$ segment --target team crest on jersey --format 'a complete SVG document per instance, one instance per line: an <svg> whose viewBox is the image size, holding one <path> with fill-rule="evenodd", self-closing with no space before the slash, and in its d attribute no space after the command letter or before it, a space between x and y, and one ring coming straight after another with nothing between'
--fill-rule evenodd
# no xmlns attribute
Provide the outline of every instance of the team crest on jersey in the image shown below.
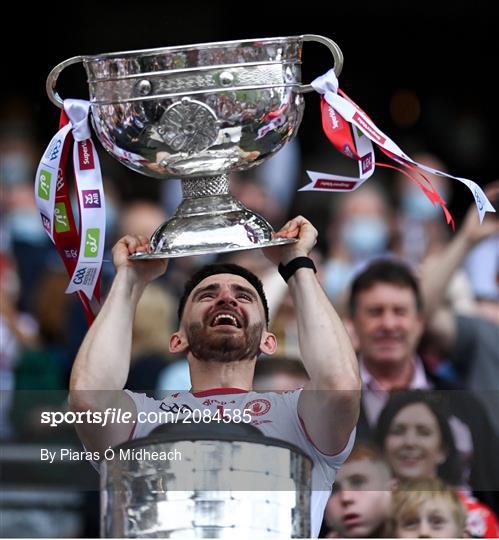
<svg viewBox="0 0 499 540"><path fill-rule="evenodd" d="M266 414L270 410L271 404L269 400L261 398L248 402L243 409L246 410L253 416L260 416Z"/></svg>

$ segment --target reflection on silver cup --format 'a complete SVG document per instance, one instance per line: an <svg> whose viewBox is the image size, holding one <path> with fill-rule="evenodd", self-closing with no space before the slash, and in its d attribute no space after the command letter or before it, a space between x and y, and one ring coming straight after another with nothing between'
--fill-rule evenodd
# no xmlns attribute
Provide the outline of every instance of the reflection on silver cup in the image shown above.
<svg viewBox="0 0 499 540"><path fill-rule="evenodd" d="M51 100L61 108L63 101L54 90L60 71L71 64L83 61L88 77L93 127L104 148L126 166L142 174L159 179L182 178L183 200L172 217L157 229L150 240L150 253L136 254L135 258L164 258L265 247L295 241L288 239L272 239L272 228L265 219L244 206L229 193L228 173L250 168L263 162L284 146L296 133L302 118L304 107L303 93L312 90L311 86L301 84L301 57L303 41L317 41L328 46L333 55L335 73L339 75L343 60L341 51L334 42L321 36L304 35L292 37L223 42L74 57L54 67L47 80L47 91Z"/></svg>
<svg viewBox="0 0 499 540"><path fill-rule="evenodd" d="M264 436L256 427L243 423L218 424L213 422L194 424L163 424L147 437L128 442L115 447L111 458L100 462L101 481L101 537L108 538L310 538L312 460L299 449L290 443Z"/></svg>

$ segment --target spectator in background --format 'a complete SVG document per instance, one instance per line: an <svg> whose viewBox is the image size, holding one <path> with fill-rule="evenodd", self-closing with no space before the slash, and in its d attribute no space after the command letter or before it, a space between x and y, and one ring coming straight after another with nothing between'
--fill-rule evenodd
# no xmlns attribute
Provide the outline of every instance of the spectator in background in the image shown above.
<svg viewBox="0 0 499 540"><path fill-rule="evenodd" d="M463 538L468 537L466 529L466 514L459 499L453 490L437 479L424 479L407 482L393 493L388 532L388 537L399 538Z"/></svg>
<svg viewBox="0 0 499 540"><path fill-rule="evenodd" d="M34 313L39 326L39 338L34 345L23 350L16 372L16 388L23 390L61 390L65 388L66 379L71 368L72 358L68 357L66 347L66 322L72 304L79 301L75 296L65 294L68 278L63 268L58 267L45 272L42 277L34 298Z"/></svg>
<svg viewBox="0 0 499 540"><path fill-rule="evenodd" d="M12 261L7 254L0 252L0 391L2 398L2 405L0 409L0 439L8 439L15 434L10 420L10 416L13 394L16 383L15 378L15 372L24 350L35 346L38 340L38 326L36 320L29 314L19 311L17 307L17 300L19 296L19 278Z"/></svg>
<svg viewBox="0 0 499 540"><path fill-rule="evenodd" d="M389 246L391 235L391 221L390 208L383 192L373 184L363 186L346 196L337 198L337 206L331 219L327 230L329 250L324 269L324 285L326 292L331 299L339 299L346 289L356 271L369 260L386 252Z"/></svg>
<svg viewBox="0 0 499 540"><path fill-rule="evenodd" d="M41 277L34 299L34 312L38 326L38 340L30 346L22 349L15 373L15 399L12 409L12 420L16 427L18 440L29 442L37 439L58 436L64 437L63 431L55 433L46 424L40 424L40 411L45 410L61 410L64 406L65 394L64 390L73 358L68 355L66 328L69 313L73 304L80 302L76 296L65 294L68 278L64 269L58 266L45 272ZM29 392L34 392L29 399Z"/></svg>
<svg viewBox="0 0 499 540"><path fill-rule="evenodd" d="M150 238L156 229L167 220L167 215L161 206L154 202L146 200L135 200L124 205L119 216L117 236L120 237L128 232L129 234L142 235Z"/></svg>
<svg viewBox="0 0 499 540"><path fill-rule="evenodd" d="M381 453L375 446L357 442L348 458L338 472L336 482L331 496L326 507L324 518L324 524L328 530L325 537L338 538L384 538L386 531L386 522L389 516L392 484L390 469Z"/></svg>
<svg viewBox="0 0 499 540"><path fill-rule="evenodd" d="M394 475L399 480L438 478L443 480L455 489L467 512L468 530L475 536L490 538L496 538L499 533L499 528L496 516L487 506L477 501L463 484L462 465L455 445L450 423L451 419L446 412L446 396L442 394L437 395L422 391L398 392L390 398L380 416L377 427L377 441L383 450ZM489 474L494 474L494 466L487 467ZM480 455L475 455L475 459L480 459Z"/></svg>
<svg viewBox="0 0 499 540"><path fill-rule="evenodd" d="M398 237L398 254L410 264L417 265L429 254L436 253L445 246L451 236L451 232L445 221L440 206L432 204L418 185L401 173L396 173L394 178L399 198L399 213L397 221ZM423 172L424 176L429 179L437 191L448 204L451 191L450 182L447 178ZM414 160L434 169L446 172L446 166L436 157L429 153L414 154Z"/></svg>
<svg viewBox="0 0 499 540"><path fill-rule="evenodd" d="M262 278L268 294L271 320L270 326L271 330L278 338L278 346L277 355L284 357L299 357L299 342L296 312L292 299L287 288L283 286L283 281L274 269L266 273ZM310 255L316 266L318 278L322 285L323 279L323 271L322 258L320 252L314 248Z"/></svg>
<svg viewBox="0 0 499 540"><path fill-rule="evenodd" d="M22 312L33 313L33 297L50 255L50 241L42 225L39 213L36 207L33 190L33 180L40 153L33 129L32 113L29 103L21 98L12 98L0 108L0 202L2 241L1 249L9 252L15 263L20 282L17 306Z"/></svg>
<svg viewBox="0 0 499 540"><path fill-rule="evenodd" d="M494 323L499 325L499 232L492 236L478 243L469 253L465 261L465 269L474 294L477 311L483 318L488 318ZM497 201L493 201L497 209Z"/></svg>
<svg viewBox="0 0 499 540"><path fill-rule="evenodd" d="M33 311L33 299L40 282L41 277L48 266L53 254L50 247L50 241L42 225L39 212L36 205L33 193L32 178L26 182L10 186L6 186L3 190L2 199L3 223L8 241L7 249L11 252L16 264L20 281L20 292L18 302L19 309L29 312Z"/></svg>
<svg viewBox="0 0 499 540"><path fill-rule="evenodd" d="M298 173L301 169L301 156L298 138L294 138L269 159L255 169L255 173L262 182L270 198L275 201L281 210L280 220L285 221L289 211L295 192L298 181Z"/></svg>
<svg viewBox="0 0 499 540"><path fill-rule="evenodd" d="M274 228L278 228L285 220L286 216L285 210L285 206L280 204L279 200L272 198L269 193L263 181L258 179L253 169L248 171L242 171L232 174L231 179L231 193L244 205L252 211L262 215Z"/></svg>
<svg viewBox="0 0 499 540"><path fill-rule="evenodd" d="M374 262L356 277L352 285L349 305L354 341L360 354L359 363L363 389L358 430L359 437L369 437L391 392L403 389L411 390L420 389L451 390L456 388L452 384L428 372L416 351L424 328L423 301L417 280L409 269L402 263L388 259ZM473 455L470 482L473 488L484 490L494 490L499 482L499 464L496 458L499 453L499 443L488 418L480 403L469 392L449 392L448 397L452 415L457 419L454 423L454 435L460 452L466 459ZM479 496L492 506L497 503L493 491L482 491Z"/></svg>
<svg viewBox="0 0 499 540"><path fill-rule="evenodd" d="M132 332L131 364L126 385L127 389L136 392L143 392L154 398L154 391L158 389L157 384L161 373L166 367L171 356L168 352L169 343L168 336L175 330L175 315L176 299L162 286L158 284L148 284L137 306Z"/></svg>
<svg viewBox="0 0 499 540"><path fill-rule="evenodd" d="M447 359L451 367L455 371L465 387L473 390L488 410L497 434L499 434L499 418L497 414L499 407L499 350L498 346L499 322L484 314L483 305L475 302L472 311L463 312L456 307L456 303L447 293L449 283L468 255L475 247L496 239L499 233L499 221L496 214L488 214L480 225L474 203L468 211L460 229L443 251L425 261L421 269L421 282L425 303L425 312L433 343L438 345L440 360ZM499 194L499 182L494 182L487 187L486 193L490 200L495 201ZM493 258L497 257L497 244L496 249L488 255ZM495 302L487 302L488 307Z"/></svg>
<svg viewBox="0 0 499 540"><path fill-rule="evenodd" d="M293 390L304 387L309 378L301 360L297 358L277 358L266 358L258 359L255 366L254 380L253 387L256 392L267 392L271 391L280 392Z"/></svg>

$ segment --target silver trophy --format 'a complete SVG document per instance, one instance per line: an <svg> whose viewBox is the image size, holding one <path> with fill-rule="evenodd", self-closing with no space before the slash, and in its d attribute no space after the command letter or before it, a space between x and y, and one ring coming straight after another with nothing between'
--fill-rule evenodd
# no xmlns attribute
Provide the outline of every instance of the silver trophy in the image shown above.
<svg viewBox="0 0 499 540"><path fill-rule="evenodd" d="M104 148L126 166L147 176L160 179L181 178L183 199L173 216L158 228L151 238L149 252L135 254L132 258L149 259L227 252L291 243L293 239L273 238L273 229L264 218L248 209L229 193L229 173L250 168L263 162L284 146L297 132L304 110L303 94L313 90L310 85L301 84L301 64L302 46L305 41L314 41L327 45L333 56L335 74L339 75L343 62L341 50L333 41L321 36L308 34L299 36L211 43L75 57L65 60L53 69L47 79L47 92L51 101L61 108L64 102L54 89L62 69L82 61L88 76L92 124Z"/></svg>
<svg viewBox="0 0 499 540"><path fill-rule="evenodd" d="M194 429L188 424L163 425L145 438L137 439L114 448L114 459L101 461L101 537L127 538L309 538L310 530L312 460L298 448L285 442L263 436L256 427L247 424L223 425L197 424ZM180 433L174 432L177 427L182 428Z"/></svg>

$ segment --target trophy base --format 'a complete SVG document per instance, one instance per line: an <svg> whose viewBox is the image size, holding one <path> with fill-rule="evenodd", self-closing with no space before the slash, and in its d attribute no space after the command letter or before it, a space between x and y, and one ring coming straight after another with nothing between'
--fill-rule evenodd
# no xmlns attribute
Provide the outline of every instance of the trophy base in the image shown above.
<svg viewBox="0 0 499 540"><path fill-rule="evenodd" d="M232 245L219 248L194 249L190 247L183 251L151 253L147 252L138 252L128 257L131 260L148 260L185 257L189 256L202 255L217 253L225 253L242 250L257 249L288 244L295 243L296 239L278 238L273 240L249 247L241 247Z"/></svg>
<svg viewBox="0 0 499 540"><path fill-rule="evenodd" d="M180 257L218 253L224 253L241 250L256 249L294 243L297 239L275 238L273 228L263 217L247 208L228 192L228 179L221 176L216 178L183 180L184 199L173 216L158 228L151 237L149 251L136 253L128 258L142 260ZM208 195L207 186L212 190Z"/></svg>

